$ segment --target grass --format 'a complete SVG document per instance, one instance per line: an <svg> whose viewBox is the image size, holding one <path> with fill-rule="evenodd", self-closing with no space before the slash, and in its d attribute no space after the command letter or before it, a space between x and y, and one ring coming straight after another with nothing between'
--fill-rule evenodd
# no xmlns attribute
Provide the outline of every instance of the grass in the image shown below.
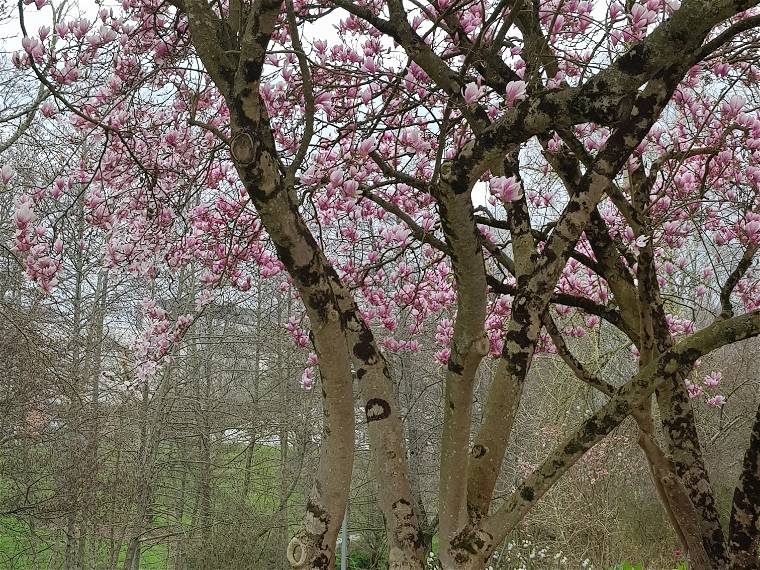
<svg viewBox="0 0 760 570"><path fill-rule="evenodd" d="M37 568L55 567L51 563L60 558L65 547L64 543L58 541L47 532L43 530L36 532L37 539L32 543L33 532L26 523L16 518L10 517L0 517L0 567L4 570L31 570ZM148 545L143 547L141 551L140 568L147 570L162 570L168 567L169 549L164 545ZM120 567L126 556L126 545L121 549L118 561ZM99 553L99 561L104 564L108 561L106 552L101 549Z"/></svg>
<svg viewBox="0 0 760 570"><path fill-rule="evenodd" d="M243 484L246 444L234 443L217 448L213 458L213 490L216 504L224 511L224 505L236 502L257 518L271 516L279 507L279 471L280 453L278 449L260 444L254 448L252 464L253 473L248 498L241 504L241 489ZM41 526L32 529L23 519L8 516L0 518L0 570L32 570L38 568L55 568L61 563L65 546L61 533ZM175 520L169 513L173 512L172 498L159 494L164 497L156 506L157 515L152 518L151 525L153 529L176 529L178 523L187 530L192 526L191 516L192 504L188 505L181 521ZM163 570L170 567L171 550L168 544L152 544L148 541L141 546L140 570ZM300 489L296 489L289 497L288 503L291 523L298 523L305 497ZM98 559L104 565L108 564L109 556L105 540L99 546ZM0 497L12 495L10 482L0 479ZM126 555L126 543L120 550L118 564L120 569ZM195 484L191 476L188 480L188 490L193 492Z"/></svg>

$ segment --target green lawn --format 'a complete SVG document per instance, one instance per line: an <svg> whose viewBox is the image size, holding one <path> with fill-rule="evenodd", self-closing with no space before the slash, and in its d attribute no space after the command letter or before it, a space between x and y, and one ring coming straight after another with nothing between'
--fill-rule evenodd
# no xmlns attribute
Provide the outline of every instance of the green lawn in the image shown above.
<svg viewBox="0 0 760 570"><path fill-rule="evenodd" d="M252 464L253 473L249 494L245 503L240 503L244 472L246 446L242 444L230 444L221 449L217 449L214 455L213 483L215 507L223 509L225 504L244 504L248 512L266 516L274 512L279 503L279 450L268 446L255 446ZM0 517L0 570L20 570L53 569L61 566L64 547L60 533L39 526L34 534L25 521L11 517ZM140 570L162 570L170 568L171 549L167 544L152 544L146 540L141 551ZM177 522L171 515L174 508L171 498L161 494L157 511L163 513L152 518L152 528L160 530L169 527L176 531ZM290 518L295 524L300 516L304 499L300 489L292 493L289 500ZM192 508L189 504L181 521L182 526L189 529L192 523L190 512ZM99 549L99 558L105 568L109 555L105 543ZM126 554L126 544L120 551L118 568L120 569ZM0 499L7 486L0 478ZM187 489L192 490L195 482L189 477Z"/></svg>
<svg viewBox="0 0 760 570"><path fill-rule="evenodd" d="M27 524L12 517L0 517L0 569L5 570L32 570L38 568L48 568L52 558L59 561L64 545L49 539L48 533L41 531L37 532L38 538L33 546L31 542L31 533ZM141 561L140 568L147 570L161 570L167 568L168 548L163 545L144 546L141 553ZM121 550L119 559L120 568L126 554L126 545ZM101 559L104 565L107 561L106 552L101 552ZM56 568L54 564L49 568Z"/></svg>

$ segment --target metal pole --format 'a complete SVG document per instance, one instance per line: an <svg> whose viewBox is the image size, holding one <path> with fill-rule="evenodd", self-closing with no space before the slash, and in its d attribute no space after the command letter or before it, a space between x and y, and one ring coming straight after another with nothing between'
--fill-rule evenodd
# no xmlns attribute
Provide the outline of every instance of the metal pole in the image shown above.
<svg viewBox="0 0 760 570"><path fill-rule="evenodd" d="M343 521L341 531L342 538L341 543L341 570L348 570L348 507L346 510Z"/></svg>

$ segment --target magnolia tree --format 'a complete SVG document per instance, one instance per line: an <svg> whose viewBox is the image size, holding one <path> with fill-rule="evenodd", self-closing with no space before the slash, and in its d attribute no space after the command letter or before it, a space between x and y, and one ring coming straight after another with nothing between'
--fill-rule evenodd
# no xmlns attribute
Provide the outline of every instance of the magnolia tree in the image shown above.
<svg viewBox="0 0 760 570"><path fill-rule="evenodd" d="M356 385L363 406L387 538L390 569L422 569L428 549L408 475L406 443L387 354L420 350L416 337L432 326L446 378L438 496L438 557L442 568L483 569L497 546L566 471L626 418L632 416L662 504L695 568L756 568L760 509L760 409L754 421L728 520L718 512L695 424L694 406L727 406L719 373L698 373L699 358L721 347L760 334L760 192L760 118L758 110L760 0L462 1L123 0L120 8L61 20L52 28L29 29L29 13L50 10L45 0L23 1L18 10L24 46L12 59L53 95L44 112L50 126L90 138L98 160L79 164L17 201L15 248L25 260L28 275L46 290L54 287L61 244L53 232L61 195L81 193L89 223L105 231L107 264L152 280L191 263L205 267L199 308L223 285L247 290L261 278L273 278L302 301L303 313L293 314L287 326L297 343L314 345L301 384L321 389L324 413L319 460L301 529L284 552L294 568L332 568L351 478L355 425L352 387ZM578 421L575 431L505 498L493 496L526 378L538 351L559 353L578 378L603 392L606 403ZM572 353L566 339L596 327L627 339L639 371L622 385L611 382ZM167 361L194 314L173 315L147 302L148 328L138 343L141 376L148 377ZM494 360L481 423L472 421L476 373L486 358ZM13 186L13 171L3 169L3 183Z"/></svg>

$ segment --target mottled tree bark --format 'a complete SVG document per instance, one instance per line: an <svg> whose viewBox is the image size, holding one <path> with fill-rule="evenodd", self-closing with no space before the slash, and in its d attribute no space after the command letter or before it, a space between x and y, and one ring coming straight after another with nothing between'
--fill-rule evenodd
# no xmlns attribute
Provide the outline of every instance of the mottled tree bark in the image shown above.
<svg viewBox="0 0 760 570"><path fill-rule="evenodd" d="M731 570L757 570L760 566L760 560L758 556L758 549L760 545L760 406L759 408L750 435L749 445L744 456L739 482L734 492L729 527L729 558Z"/></svg>
<svg viewBox="0 0 760 570"><path fill-rule="evenodd" d="M678 518L678 529L687 542L694 542L689 533L699 532L706 553L712 566L719 568L725 564L724 538L709 477L704 462L691 403L682 379L674 379L657 390L656 394L667 445L678 478L689 493L689 504L678 510L676 505L684 503L683 498L669 493L677 484L665 484L674 480L672 475L660 477L666 510ZM640 168L630 173L632 196L630 222L637 236L646 237L646 242L639 250L637 261L637 297L639 312L639 364L644 366L673 345L657 278L651 222L648 213L651 189L655 177L647 177ZM699 524L690 523L691 516L684 513L694 507L699 515ZM662 466L653 463L653 468L656 473L662 470ZM701 557L701 548L694 556ZM690 526L688 533L684 525Z"/></svg>
<svg viewBox="0 0 760 570"><path fill-rule="evenodd" d="M260 40L271 35L281 2L257 2L248 14L246 29L240 33L239 56L233 57L238 45L219 46L222 23L206 6L194 0L184 4L201 58L230 107L233 136L231 150L241 179L253 201L263 223L304 302L312 325L313 340L319 360L325 415L325 429L322 440L320 465L308 504L304 530L291 543L288 554L293 567L326 568L333 565L335 539L343 516L350 480L353 440L352 365L356 370L369 427L371 445L376 456L381 493L380 504L388 524L391 568L421 568L422 560L418 528L406 472L403 433L388 371L371 332L359 315L356 306L313 237L301 215L284 166L280 164L265 109L258 90L266 46Z"/></svg>
<svg viewBox="0 0 760 570"><path fill-rule="evenodd" d="M439 556L445 567L456 562L450 551L452 540L468 519L467 504L467 478L463 476L468 464L473 390L475 375L482 359L488 353L489 342L484 329L487 302L485 272L482 250L474 219L471 190L476 180L459 176L456 171L445 172L436 194L447 243L451 253L452 266L457 284L457 314L451 343L445 383L444 418L441 446L441 461L439 483Z"/></svg>

